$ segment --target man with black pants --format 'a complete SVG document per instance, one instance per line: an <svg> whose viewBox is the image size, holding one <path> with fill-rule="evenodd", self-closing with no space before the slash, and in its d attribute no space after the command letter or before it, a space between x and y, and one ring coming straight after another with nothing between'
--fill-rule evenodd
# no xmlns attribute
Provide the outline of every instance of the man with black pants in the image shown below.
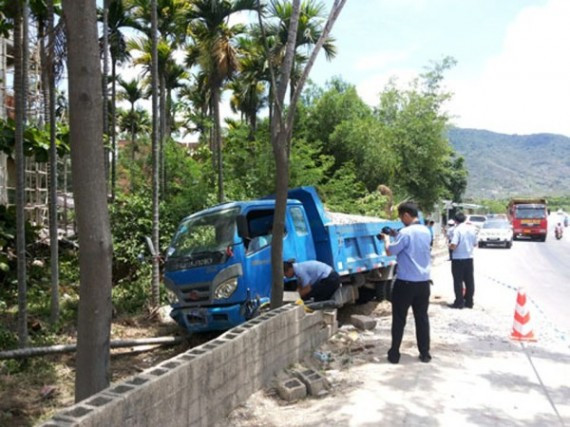
<svg viewBox="0 0 570 427"><path fill-rule="evenodd" d="M474 227L465 223L466 217L462 212L458 212L455 217L456 226L449 247L452 251L452 272L454 285L455 301L447 306L451 308L460 309L465 308L473 308L474 284L474 274L473 251L477 243L477 235ZM465 294L463 294L463 284L465 284Z"/></svg>
<svg viewBox="0 0 570 427"><path fill-rule="evenodd" d="M283 266L284 270L284 275L288 278L297 277L297 290L303 300L325 301L330 299L334 293L340 286L340 277L334 269L328 265L319 261L314 260L298 263L294 263L290 261L285 261Z"/></svg>
<svg viewBox="0 0 570 427"><path fill-rule="evenodd" d="M405 227L398 232L392 231L391 235L395 237L395 241L391 242L388 234L381 234L388 255L396 255L398 267L397 276L392 293L392 343L388 355L388 360L392 363L398 363L400 358L400 347L410 305L413 311L416 328L416 339L421 361L427 363L431 360L430 349L430 332L428 311L430 292L430 276L431 260L430 251L431 235L427 227L418 222L418 210L414 202L402 203L398 208L398 214Z"/></svg>

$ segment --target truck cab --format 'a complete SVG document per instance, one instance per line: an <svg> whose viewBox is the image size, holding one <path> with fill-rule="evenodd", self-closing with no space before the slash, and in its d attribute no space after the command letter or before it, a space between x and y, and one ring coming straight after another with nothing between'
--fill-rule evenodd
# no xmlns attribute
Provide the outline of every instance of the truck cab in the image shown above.
<svg viewBox="0 0 570 427"><path fill-rule="evenodd" d="M271 233L275 204L273 200L225 203L189 216L180 223L167 253L165 269L165 286L176 295L177 301L172 307L171 316L188 331L226 330L254 316L261 305L269 301L271 290ZM306 260L315 258L313 239L304 208L298 200L288 200L282 251L286 259Z"/></svg>

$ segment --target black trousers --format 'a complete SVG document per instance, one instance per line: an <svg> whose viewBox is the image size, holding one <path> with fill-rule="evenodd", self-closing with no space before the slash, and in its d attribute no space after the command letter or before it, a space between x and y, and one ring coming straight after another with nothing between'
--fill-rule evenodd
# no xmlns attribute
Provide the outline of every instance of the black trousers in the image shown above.
<svg viewBox="0 0 570 427"><path fill-rule="evenodd" d="M473 258L467 259L452 259L452 271L454 286L455 300L454 304L460 306L473 307L474 286L475 288L474 279L474 267ZM465 284L465 295L463 295L463 284Z"/></svg>
<svg viewBox="0 0 570 427"><path fill-rule="evenodd" d="M416 337L418 349L421 355L428 355L430 348L430 331L428 311L430 292L430 281L420 282L413 282L396 279L392 293L392 326L391 330L392 338L392 343L390 351L394 356L399 356L399 350L402 339L409 307L412 306L416 329Z"/></svg>
<svg viewBox="0 0 570 427"><path fill-rule="evenodd" d="M340 286L340 277L337 272L333 270L330 275L325 278L318 281L311 286L311 291L305 298L306 301L312 298L316 301L325 301L330 299L334 293Z"/></svg>

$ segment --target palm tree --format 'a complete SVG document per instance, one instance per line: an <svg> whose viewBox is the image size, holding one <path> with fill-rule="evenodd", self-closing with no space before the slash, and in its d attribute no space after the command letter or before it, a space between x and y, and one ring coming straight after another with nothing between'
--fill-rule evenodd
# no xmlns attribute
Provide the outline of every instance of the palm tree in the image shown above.
<svg viewBox="0 0 570 427"><path fill-rule="evenodd" d="M233 94L230 100L230 104L232 111L236 112L240 111L243 119L247 122L250 127L250 138L253 138L257 125L257 112L267 104L266 87L265 82L269 82L270 79L268 71L266 57L260 40L251 38L242 37L238 41L238 47L240 55L239 60L239 74L228 83L228 88L232 90Z"/></svg>
<svg viewBox="0 0 570 427"><path fill-rule="evenodd" d="M112 243L106 193L106 176L103 160L102 91L95 2L88 0L63 0L63 7L68 33L69 57L68 61L70 112L70 132L74 194L78 225L80 248L79 258L80 272L80 294L78 314L78 337L75 390L75 401L80 401L109 386L111 306L111 287Z"/></svg>
<svg viewBox="0 0 570 427"><path fill-rule="evenodd" d="M48 118L50 133L50 146L49 163L50 167L49 186L49 209L50 241L50 259L51 281L51 311L50 320L53 326L59 319L59 270L58 231L57 208L57 161L56 138L56 128L55 93L56 89L55 62L55 45L54 10L54 0L47 0L48 40L48 45L47 64L48 70L46 74L47 80L49 98L48 103Z"/></svg>
<svg viewBox="0 0 570 427"><path fill-rule="evenodd" d="M303 47L307 53L314 46L321 36L323 32L324 12L324 4L313 0L301 1L299 20L298 24L293 65L290 84L290 95L292 98L296 84L300 77L301 67L306 63L308 59L307 55L300 52ZM275 35L276 43L271 53L276 58L281 58L280 63L285 54L285 47L287 42L290 22L292 13L292 3L283 1L274 1L270 3L269 14L278 19L278 23L268 26L268 34ZM327 37L324 42L322 47L325 53L326 60L330 60L335 57L337 50L332 37Z"/></svg>
<svg viewBox="0 0 570 427"><path fill-rule="evenodd" d="M14 22L14 84L16 120L15 129L16 186L16 202L17 222L16 226L17 254L18 305L18 331L20 347L26 347L28 335L27 328L27 283L25 237L25 205L26 201L25 192L25 164L23 143L26 119L27 89L28 37L28 1L24 1L15 3L15 8L8 11L13 12Z"/></svg>
<svg viewBox="0 0 570 427"><path fill-rule="evenodd" d="M218 199L221 203L225 197L224 193L220 113L219 107L221 95L221 89L224 83L238 68L237 52L234 43L234 38L246 29L241 25L229 26L227 21L230 16L237 12L256 9L258 1L254 0L195 0L190 6L187 18L190 25L189 31L194 40L194 44L190 46L186 65L194 65L194 60L199 65L203 72L207 75L211 100L211 109L213 120L212 139L216 152L216 160L218 179Z"/></svg>
<svg viewBox="0 0 570 427"><path fill-rule="evenodd" d="M156 308L159 304L160 298L159 288L160 282L160 268L157 254L158 255L160 250L159 243L159 194L159 169L160 165L159 152L158 127L158 82L159 78L158 37L158 33L157 0L151 0L151 29L150 33L151 47L151 82L152 104L152 151L153 201L152 240L155 251L152 264L151 305Z"/></svg>
<svg viewBox="0 0 570 427"><path fill-rule="evenodd" d="M167 119L168 113L167 109L166 82L168 70L175 66L173 56L175 49L175 44L163 39L157 40L157 59L158 73L157 77L159 110L159 126L158 130L159 146L159 176L163 176L161 172L163 168L163 149L165 137L171 137L167 132ZM153 57L151 53L152 45L152 41L148 39L141 38L129 40L128 45L130 50L135 50L142 53L133 61L135 65L145 65L144 75L148 73L152 66ZM164 190L163 179L160 179L162 190Z"/></svg>
<svg viewBox="0 0 570 427"><path fill-rule="evenodd" d="M123 91L119 93L119 98L127 101L131 104L130 113L130 132L131 154L131 192L135 191L134 182L132 178L135 159L136 146L135 127L136 129L135 112L135 106L136 102L143 98L143 91L139 86L138 81L134 79L127 81L119 78L119 84Z"/></svg>
<svg viewBox="0 0 570 427"><path fill-rule="evenodd" d="M107 23L108 43L111 60L111 121L110 132L112 152L111 157L111 196L113 201L115 197L116 175L116 85L117 77L116 70L117 64L122 62L129 58L126 40L122 32L123 29L128 28L140 29L139 25L132 15L131 12L132 7L127 5L125 0L110 0L108 4Z"/></svg>

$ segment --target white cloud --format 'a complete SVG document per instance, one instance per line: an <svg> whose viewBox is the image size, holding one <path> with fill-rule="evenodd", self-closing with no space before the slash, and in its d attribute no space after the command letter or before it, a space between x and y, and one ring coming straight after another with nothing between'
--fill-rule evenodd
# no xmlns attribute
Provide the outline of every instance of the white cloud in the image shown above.
<svg viewBox="0 0 570 427"><path fill-rule="evenodd" d="M394 78L397 86L401 88L408 87L411 82L418 76L417 71L410 69L401 69L397 70L393 70L388 73L377 74L364 80L357 84L356 88L359 95L369 106L377 106L379 103L379 94L384 90L390 79Z"/></svg>
<svg viewBox="0 0 570 427"><path fill-rule="evenodd" d="M481 75L471 80L457 80L449 82L455 94L450 110L459 116L456 122L459 126L483 128L500 132L522 134L526 133L549 132L570 135L570 57L569 53L570 39L570 26L567 19L570 15L570 2L566 0L551 0L542 7L529 7L520 12L508 29L501 54L488 60Z"/></svg>

